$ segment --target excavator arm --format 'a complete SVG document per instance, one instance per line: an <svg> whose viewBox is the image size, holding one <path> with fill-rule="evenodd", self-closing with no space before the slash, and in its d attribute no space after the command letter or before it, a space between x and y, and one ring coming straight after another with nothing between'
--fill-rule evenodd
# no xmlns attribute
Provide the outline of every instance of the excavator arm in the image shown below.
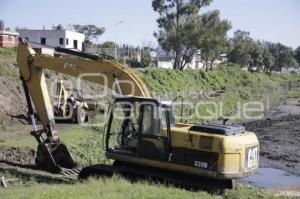
<svg viewBox="0 0 300 199"><path fill-rule="evenodd" d="M92 56L90 60L88 54L82 53L85 58L63 57L54 57L40 54L36 54L32 47L20 37L17 54L17 61L20 72L21 79L23 83L30 114L33 125L33 129L32 133L39 143L38 152L38 156L36 160L37 164L43 168L48 170L54 167L54 170L61 170L61 168L65 167L69 169L75 167L76 165L72 159L65 145L60 142L55 127L55 123L53 111L48 91L44 74L44 69L46 69L78 78L100 84L111 89L121 95L132 95L136 96L149 97L150 94L146 86L140 77L136 73L127 66L119 63L113 60L106 59L101 57ZM43 126L43 130L37 130L35 123L32 103L34 104L36 111ZM67 164L63 164L66 156L70 159ZM46 137L44 140L41 133L46 133ZM80 52L75 52L75 54L80 56ZM64 154L64 157L56 154ZM66 48L65 51L69 52ZM49 162L51 162L49 167Z"/></svg>

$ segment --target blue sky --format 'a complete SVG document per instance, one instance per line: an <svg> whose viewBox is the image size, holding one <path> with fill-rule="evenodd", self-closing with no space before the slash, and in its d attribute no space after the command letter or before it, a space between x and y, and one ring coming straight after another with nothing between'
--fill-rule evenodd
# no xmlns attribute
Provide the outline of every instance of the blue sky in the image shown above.
<svg viewBox="0 0 300 199"><path fill-rule="evenodd" d="M17 26L40 29L44 26L49 29L53 24L93 24L105 27L107 32L99 39L99 42L109 40L117 40L118 43L128 43L136 45L156 44L156 40L153 37L153 33L157 28L156 20L158 16L152 9L151 4L151 0L105 0L37 0L0 0L0 19L4 19L6 26L15 27ZM220 9L222 18L226 18L232 22L233 28L228 35L231 36L235 30L240 29L250 31L253 38L278 42L294 47L300 46L300 0L214 0L210 7L203 10ZM116 26L119 21L124 21L124 23Z"/></svg>

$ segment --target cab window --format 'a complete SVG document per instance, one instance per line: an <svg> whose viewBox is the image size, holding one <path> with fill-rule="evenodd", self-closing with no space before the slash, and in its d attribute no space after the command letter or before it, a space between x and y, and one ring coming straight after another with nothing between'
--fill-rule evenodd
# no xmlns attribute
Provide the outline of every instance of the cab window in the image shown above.
<svg viewBox="0 0 300 199"><path fill-rule="evenodd" d="M142 120L142 134L152 135L157 136L161 136L161 131L159 127L160 126L159 122L159 118L157 112L157 107L153 105L142 105L142 109L141 107L143 117Z"/></svg>
<svg viewBox="0 0 300 199"><path fill-rule="evenodd" d="M163 129L167 128L167 121L166 114L168 113L166 107L161 107L160 115L161 123L161 128Z"/></svg>

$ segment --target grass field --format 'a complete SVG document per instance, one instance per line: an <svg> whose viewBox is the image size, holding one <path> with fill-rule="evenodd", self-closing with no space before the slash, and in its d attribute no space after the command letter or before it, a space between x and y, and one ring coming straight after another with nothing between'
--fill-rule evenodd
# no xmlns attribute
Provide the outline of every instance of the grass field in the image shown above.
<svg viewBox="0 0 300 199"><path fill-rule="evenodd" d="M91 128L84 127L80 126L70 128L59 131L59 136L61 141L67 145L71 152L75 160L83 166L99 163L105 163L109 162L104 155L103 145L102 141L103 137L102 131L97 131ZM15 147L29 147L35 149L37 148L37 143L35 139L31 136L29 131L18 131L14 132L1 132L0 137L3 141L0 144L1 145ZM5 134L9 134L12 138L6 138Z"/></svg>
<svg viewBox="0 0 300 199"><path fill-rule="evenodd" d="M7 139L0 143L2 145L8 146L23 147L27 146L32 148L36 148L37 146L36 140L31 136L29 131L19 130L18 131L12 132L1 132L2 137L4 133L9 134L13 136L16 136L17 139ZM79 126L75 127L74 127L58 131L59 133L60 139L67 144L73 144L79 142L83 140L87 137L87 135L91 134L92 132L90 129ZM18 139L17 135L18 136L20 137Z"/></svg>
<svg viewBox="0 0 300 199"><path fill-rule="evenodd" d="M10 187L6 189L0 189L0 197L7 199L63 199L100 198L110 199L133 198L139 199L143 198L164 199L188 199L192 198L207 199L257 199L286 198L273 196L265 191L245 185L240 185L231 190L227 190L223 193L218 195L212 194L202 191L197 191L195 192L155 183L142 181L136 183L132 183L120 177L116 176L111 179L92 180L82 183L78 183L70 185L46 184L37 184L31 183L30 187L25 185L21 186Z"/></svg>

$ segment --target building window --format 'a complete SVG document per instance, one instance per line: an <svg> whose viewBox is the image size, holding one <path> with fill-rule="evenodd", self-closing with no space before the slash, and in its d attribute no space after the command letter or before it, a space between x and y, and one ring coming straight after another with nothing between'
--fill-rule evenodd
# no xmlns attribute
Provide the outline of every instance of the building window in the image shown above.
<svg viewBox="0 0 300 199"><path fill-rule="evenodd" d="M59 38L59 44L62 45L64 44L64 38Z"/></svg>
<svg viewBox="0 0 300 199"><path fill-rule="evenodd" d="M69 45L69 39L67 37L66 41L66 45Z"/></svg>
<svg viewBox="0 0 300 199"><path fill-rule="evenodd" d="M8 37L8 41L11 41L12 40L12 36L10 34Z"/></svg>
<svg viewBox="0 0 300 199"><path fill-rule="evenodd" d="M43 38L42 36L40 44L41 42L42 45L46 45L46 38Z"/></svg>
<svg viewBox="0 0 300 199"><path fill-rule="evenodd" d="M74 49L77 49L78 47L78 42L79 41L75 40L73 42Z"/></svg>

